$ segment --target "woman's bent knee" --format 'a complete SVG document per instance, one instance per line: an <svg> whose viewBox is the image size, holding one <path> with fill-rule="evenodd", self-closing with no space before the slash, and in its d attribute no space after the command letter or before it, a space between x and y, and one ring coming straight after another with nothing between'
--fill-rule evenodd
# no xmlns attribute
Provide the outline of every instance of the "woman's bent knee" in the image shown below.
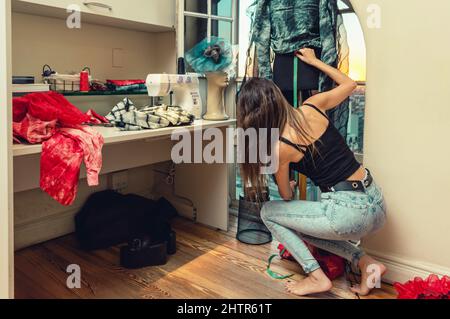
<svg viewBox="0 0 450 319"><path fill-rule="evenodd" d="M273 211L272 206L273 208L273 202L269 202L271 201L264 203L261 209L260 213L261 219L265 222L269 221L272 215Z"/></svg>

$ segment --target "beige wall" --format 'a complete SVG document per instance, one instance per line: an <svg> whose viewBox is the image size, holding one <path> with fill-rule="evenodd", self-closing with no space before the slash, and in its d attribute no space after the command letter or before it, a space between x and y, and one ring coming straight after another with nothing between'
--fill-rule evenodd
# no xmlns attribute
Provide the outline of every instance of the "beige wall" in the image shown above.
<svg viewBox="0 0 450 319"><path fill-rule="evenodd" d="M174 72L176 65L175 33L148 33L83 23L81 29L67 29L65 20L17 13L13 13L12 24L12 33L13 71L14 75L35 75L37 81L41 81L42 68L44 64L48 64L60 73L79 71L86 66L90 66L94 78L102 80L109 78L117 79L146 78L147 73ZM114 48L122 48L124 52L124 63L122 68L113 67L112 52Z"/></svg>
<svg viewBox="0 0 450 319"><path fill-rule="evenodd" d="M425 1L421 0L352 0L361 20L366 37L368 58L367 99L365 134L365 163L373 172L378 183L383 188L387 202L389 219L387 226L380 233L365 241L365 246L383 256L397 257L401 260L426 269L450 271L450 238L448 234L450 226L450 206L447 200L450 196L450 151L448 147L450 134L450 42L448 38L450 27L450 0ZM369 29L366 22L368 5L376 3L381 7L382 25L380 29Z"/></svg>

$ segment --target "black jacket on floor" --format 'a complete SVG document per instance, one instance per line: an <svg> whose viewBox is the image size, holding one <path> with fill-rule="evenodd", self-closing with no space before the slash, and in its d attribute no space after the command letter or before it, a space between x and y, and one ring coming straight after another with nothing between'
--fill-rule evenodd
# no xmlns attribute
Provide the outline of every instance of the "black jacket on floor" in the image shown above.
<svg viewBox="0 0 450 319"><path fill-rule="evenodd" d="M105 249L120 244L124 243L134 238L144 235L150 236L153 242L166 241L171 231L169 220L177 215L175 208L164 198L155 201L136 195L123 195L114 191L108 190L91 195L83 207L75 217L76 236L82 249L88 250Z"/></svg>

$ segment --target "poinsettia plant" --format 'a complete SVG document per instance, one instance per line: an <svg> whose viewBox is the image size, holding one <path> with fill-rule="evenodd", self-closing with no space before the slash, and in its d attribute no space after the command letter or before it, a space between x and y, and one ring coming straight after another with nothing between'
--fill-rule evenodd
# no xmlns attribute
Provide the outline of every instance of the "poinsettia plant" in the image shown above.
<svg viewBox="0 0 450 319"><path fill-rule="evenodd" d="M426 279L424 279L417 277L403 284L399 283L395 283L394 287L398 293L398 299L450 299L450 277L444 275L441 279L436 275L431 275Z"/></svg>

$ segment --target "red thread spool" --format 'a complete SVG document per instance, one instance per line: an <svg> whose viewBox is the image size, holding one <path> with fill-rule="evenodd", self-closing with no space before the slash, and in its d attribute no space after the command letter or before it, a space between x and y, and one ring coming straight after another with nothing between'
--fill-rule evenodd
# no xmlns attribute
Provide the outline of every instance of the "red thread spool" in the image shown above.
<svg viewBox="0 0 450 319"><path fill-rule="evenodd" d="M80 91L82 92L86 92L90 91L89 76L89 72L87 71L82 71L80 74Z"/></svg>

